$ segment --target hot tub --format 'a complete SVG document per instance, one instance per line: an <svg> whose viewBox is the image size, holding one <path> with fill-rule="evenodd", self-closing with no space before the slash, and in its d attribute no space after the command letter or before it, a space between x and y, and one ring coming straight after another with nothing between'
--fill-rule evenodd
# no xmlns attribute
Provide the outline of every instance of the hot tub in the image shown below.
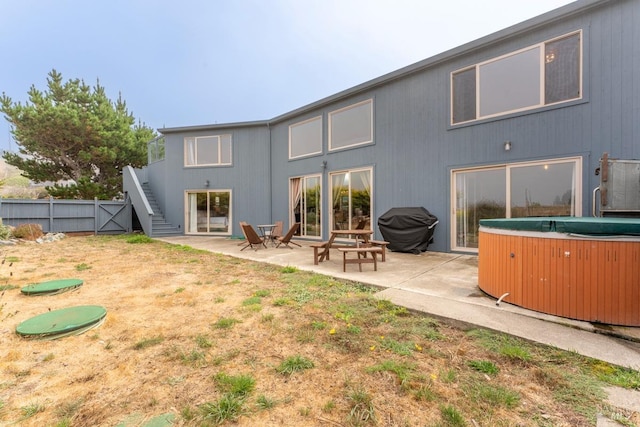
<svg viewBox="0 0 640 427"><path fill-rule="evenodd" d="M640 220L627 218L596 218L555 217L543 218L492 219L480 221L478 269L478 281L480 289L493 297L531 310L578 320L624 326L640 326Z"/></svg>

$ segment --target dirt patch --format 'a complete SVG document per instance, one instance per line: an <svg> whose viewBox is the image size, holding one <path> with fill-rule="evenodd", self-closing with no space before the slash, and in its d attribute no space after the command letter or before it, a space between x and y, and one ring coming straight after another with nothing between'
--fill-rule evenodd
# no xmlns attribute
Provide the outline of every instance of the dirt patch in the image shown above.
<svg viewBox="0 0 640 427"><path fill-rule="evenodd" d="M204 407L217 405L228 393L220 383L220 376L248 376L256 383L243 398L237 417L223 418L242 426L338 426L361 425L398 426L494 425L525 426L585 426L594 424L570 403L558 402L556 391L569 386L562 372L575 369L543 347L526 347L543 360L553 359L550 367L541 368L535 361L506 357L480 344L474 335L388 305L376 303L367 289L321 276L157 242L132 245L123 238L84 236L44 244L26 243L1 248L5 261L0 271L6 289L0 298L1 320L0 423L28 426L139 426L154 415L173 413L176 425L215 425L216 417L205 417ZM108 310L104 324L81 335L50 341L32 341L17 336L14 332L18 323L49 310L82 305L102 305ZM85 281L79 289L53 296L25 297L19 289L31 283L75 277ZM288 375L277 372L284 362L295 356L312 362L313 367ZM483 361L498 368L498 372L480 372L470 361ZM494 401L486 393L503 393L508 397ZM455 424L458 415L464 424Z"/></svg>

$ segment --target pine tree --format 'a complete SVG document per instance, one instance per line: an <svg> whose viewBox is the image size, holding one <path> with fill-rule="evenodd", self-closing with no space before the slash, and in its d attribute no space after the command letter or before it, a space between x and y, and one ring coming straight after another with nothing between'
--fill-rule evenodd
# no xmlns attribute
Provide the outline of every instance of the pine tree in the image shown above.
<svg viewBox="0 0 640 427"><path fill-rule="evenodd" d="M146 164L147 156L146 143L155 137L155 132L139 122L130 114L121 96L114 102L109 99L99 81L92 87L77 79L64 82L61 74L52 69L47 78L48 88L44 93L32 86L28 93L30 101L24 104L14 102L4 92L0 98L0 108L11 125L11 132L19 148L19 153L6 152L2 155L8 164L18 167L26 177L37 183L50 182L56 183L46 188L50 195L57 198L78 199L112 199L120 196L122 185L121 170L126 166L140 167Z"/></svg>

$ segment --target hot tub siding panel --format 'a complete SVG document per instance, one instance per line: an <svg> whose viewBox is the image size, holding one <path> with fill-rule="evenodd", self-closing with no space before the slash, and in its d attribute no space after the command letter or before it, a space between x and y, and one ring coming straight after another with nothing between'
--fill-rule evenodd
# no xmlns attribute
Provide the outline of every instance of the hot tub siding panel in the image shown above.
<svg viewBox="0 0 640 427"><path fill-rule="evenodd" d="M512 304L544 313L585 321L632 326L640 326L640 241L570 238L549 238L496 233L480 231L478 280L481 290L496 298L510 294L502 299Z"/></svg>

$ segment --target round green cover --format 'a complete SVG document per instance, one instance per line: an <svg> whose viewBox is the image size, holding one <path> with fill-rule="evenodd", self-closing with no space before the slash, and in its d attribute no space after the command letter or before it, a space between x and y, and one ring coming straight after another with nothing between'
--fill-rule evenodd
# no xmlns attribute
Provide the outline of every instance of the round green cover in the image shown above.
<svg viewBox="0 0 640 427"><path fill-rule="evenodd" d="M39 295L59 293L76 288L82 285L83 281L79 279L61 279L33 284L26 286L21 289L21 293L28 295Z"/></svg>
<svg viewBox="0 0 640 427"><path fill-rule="evenodd" d="M100 323L106 317L106 310L103 306L87 305L66 308L48 312L31 318L19 324L16 328L16 332L21 335L29 337L51 338L52 336L62 335L66 336L75 331L83 331Z"/></svg>

